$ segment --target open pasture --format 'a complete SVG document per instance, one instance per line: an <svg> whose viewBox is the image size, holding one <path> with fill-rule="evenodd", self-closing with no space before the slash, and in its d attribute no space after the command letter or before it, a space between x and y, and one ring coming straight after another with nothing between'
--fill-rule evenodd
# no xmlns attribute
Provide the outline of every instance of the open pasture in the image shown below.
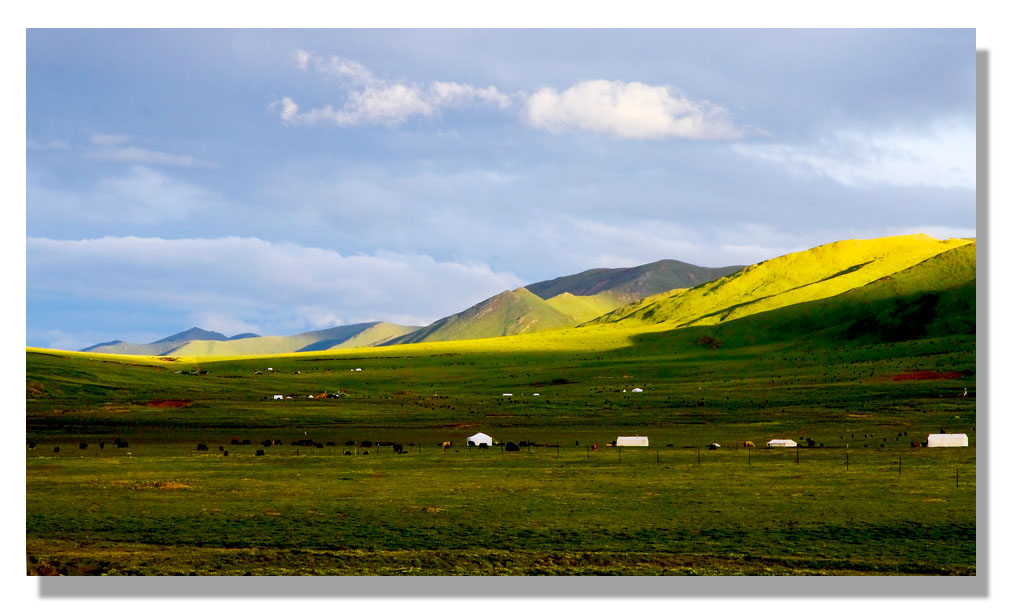
<svg viewBox="0 0 1010 612"><path fill-rule="evenodd" d="M578 351L453 349L451 343L264 358L166 362L28 352L27 420L27 560L29 573L272 574L973 574L975 570L975 347L972 335L869 346L724 344L712 350L693 332L641 336L616 348ZM914 449L911 444L941 430L968 433L970 448ZM479 430L502 442L532 442L518 451L466 449L465 438ZM621 450L604 446L620 435L648 435L649 448ZM768 438L794 438L804 449L761 449ZM402 455L376 442L402 443ZM304 438L323 446L291 445Z"/></svg>
<svg viewBox="0 0 1010 612"><path fill-rule="evenodd" d="M267 448L265 456L255 456L252 446L233 448L227 457L219 452L198 452L176 445L153 444L103 453L29 457L28 475L28 571L73 573L288 574L584 574L809 574L837 573L973 574L975 539L975 449L921 449L915 452L806 449L794 450L724 450L644 448L527 447L516 453L492 449L413 447L398 455L388 447L320 449Z"/></svg>

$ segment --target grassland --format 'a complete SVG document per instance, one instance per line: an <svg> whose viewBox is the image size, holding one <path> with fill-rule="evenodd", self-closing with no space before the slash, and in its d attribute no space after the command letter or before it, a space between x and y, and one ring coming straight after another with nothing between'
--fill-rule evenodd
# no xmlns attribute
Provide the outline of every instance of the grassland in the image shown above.
<svg viewBox="0 0 1010 612"><path fill-rule="evenodd" d="M700 328L609 339L580 329L553 332L533 351L515 338L261 358L168 361L28 352L28 433L36 448L27 452L28 572L134 574L972 574L975 570L974 335L875 344L795 343L711 347ZM912 449L910 443L941 429L967 432L973 445L966 449ZM459 448L466 436L480 430L501 441L531 442L518 453ZM816 446L795 451L743 450L743 440L763 441L786 436ZM603 445L625 433L649 435L651 448L618 450ZM407 453L398 456L387 446L361 447L363 441L404 443ZM581 350L551 350L579 338L600 343ZM291 446L302 437L325 443L322 448ZM342 393L339 399L308 400L322 391ZM445 439L457 445L446 453L437 446ZM113 438L129 440L130 448L115 448ZM258 446L265 439L282 440L282 446ZM724 445L718 452L702 448L713 441ZM274 393L288 394L293 400L271 400ZM231 445L234 436L252 445Z"/></svg>

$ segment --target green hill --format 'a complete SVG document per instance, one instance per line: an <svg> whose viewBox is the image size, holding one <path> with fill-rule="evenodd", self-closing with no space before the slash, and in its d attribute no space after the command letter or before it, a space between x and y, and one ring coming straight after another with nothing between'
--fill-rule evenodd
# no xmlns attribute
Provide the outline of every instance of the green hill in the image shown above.
<svg viewBox="0 0 1010 612"><path fill-rule="evenodd" d="M575 295L566 292L553 296L545 302L579 323L585 322L601 316L617 308L626 302L611 292L607 291L594 295Z"/></svg>
<svg viewBox="0 0 1010 612"><path fill-rule="evenodd" d="M503 292L461 312L439 320L428 326L390 341L386 344L407 344L421 342L475 339L514 335L574 326L577 321L526 289L519 288Z"/></svg>
<svg viewBox="0 0 1010 612"><path fill-rule="evenodd" d="M289 336L265 336L225 341L192 341L169 353L173 356L256 355L326 350L334 348L344 348L373 346L418 328L408 327L385 323L372 322L341 326Z"/></svg>
<svg viewBox="0 0 1010 612"><path fill-rule="evenodd" d="M967 239L936 240L923 234L868 240L850 240L830 244L768 260L748 267L732 275L683 291L652 296L621 308L588 324L615 323L623 325L644 325L661 324L671 327L718 324L735 319L800 303L831 297L887 277L946 251L975 242Z"/></svg>
<svg viewBox="0 0 1010 612"><path fill-rule="evenodd" d="M972 243L943 252L903 270L835 296L800 303L708 326L691 326L639 337L639 343L669 342L706 345L710 348L742 348L785 342L829 346L852 342L865 345L954 336L967 336L976 334L976 245Z"/></svg>
<svg viewBox="0 0 1010 612"><path fill-rule="evenodd" d="M529 291L546 300L564 293L580 296L594 295L607 292L624 303L636 300L675 288L692 287L739 271L744 266L730 266L718 268L707 268L675 260L661 260L656 262L628 268L598 268L525 286Z"/></svg>

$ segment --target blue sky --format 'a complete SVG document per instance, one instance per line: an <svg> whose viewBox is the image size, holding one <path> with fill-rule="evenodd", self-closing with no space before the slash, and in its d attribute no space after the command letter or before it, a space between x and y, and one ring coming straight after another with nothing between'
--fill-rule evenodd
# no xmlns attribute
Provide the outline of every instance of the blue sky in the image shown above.
<svg viewBox="0 0 1010 612"><path fill-rule="evenodd" d="M751 263L836 240L924 232L939 238L975 236L975 31L967 30L84 30L27 30L26 76L27 344L72 350L112 338L145 343L194 325L227 333L287 334L366 320L425 325L506 289L595 267L621 267L670 258L708 266Z"/></svg>

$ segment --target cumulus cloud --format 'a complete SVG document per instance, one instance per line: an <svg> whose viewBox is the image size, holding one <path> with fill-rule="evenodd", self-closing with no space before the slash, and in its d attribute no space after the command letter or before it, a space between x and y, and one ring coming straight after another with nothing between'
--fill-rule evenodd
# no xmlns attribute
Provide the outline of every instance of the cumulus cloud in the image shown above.
<svg viewBox="0 0 1010 612"><path fill-rule="evenodd" d="M28 291L31 295L156 305L188 311L198 320L211 324L228 323L229 332L236 329L236 321L269 333L364 321L383 320L404 324L425 324L458 311L499 292L525 284L512 273L494 271L482 262L438 261L426 255L390 252L344 255L334 250L306 247L290 243L273 243L254 238L180 239L107 237L87 240L58 240L32 237L27 240Z"/></svg>
<svg viewBox="0 0 1010 612"><path fill-rule="evenodd" d="M343 106L328 105L303 111L291 97L284 97L274 104L284 122L309 124L327 122L342 126L365 124L395 126L415 116L430 117L439 114L442 109L478 104L501 110L509 109L517 101L529 126L551 132L588 131L625 139L734 139L743 136L747 130L738 127L724 108L705 101L691 100L668 85L651 85L639 82L592 80L582 81L562 91L545 86L531 95L521 92L510 94L503 93L494 86L480 87L465 83L438 81L428 83L396 82L376 77L366 66L352 60L335 56L323 57L299 49L294 56L301 70L337 79L347 92Z"/></svg>
<svg viewBox="0 0 1010 612"><path fill-rule="evenodd" d="M742 155L782 167L791 174L802 177L825 177L849 187L860 188L882 185L905 187L930 187L976 189L976 145L974 124L962 121L948 121L915 129L899 128L872 132L848 130L833 133L812 144L797 145L785 144L737 144L734 149Z"/></svg>
<svg viewBox="0 0 1010 612"><path fill-rule="evenodd" d="M300 49L296 54L296 62L302 71L311 71L340 80L346 90L346 100L339 109L330 105L301 112L297 103L291 97L283 97L279 104L281 119L287 123L307 123L330 122L342 127L362 124L397 125L415 116L429 117L438 114L444 107L460 107L477 103L507 108L511 100L492 86L483 88L463 83L435 81L430 83L392 82L376 77L368 68L357 62L336 56L324 58Z"/></svg>
<svg viewBox="0 0 1010 612"><path fill-rule="evenodd" d="M541 88L526 100L525 116L528 122L534 127L552 132L580 130L604 134L624 139L657 139L674 138L697 139L731 139L743 136L743 130L735 126L727 111L707 102L690 100L668 86L605 80L591 80L578 83L560 92L552 88Z"/></svg>

